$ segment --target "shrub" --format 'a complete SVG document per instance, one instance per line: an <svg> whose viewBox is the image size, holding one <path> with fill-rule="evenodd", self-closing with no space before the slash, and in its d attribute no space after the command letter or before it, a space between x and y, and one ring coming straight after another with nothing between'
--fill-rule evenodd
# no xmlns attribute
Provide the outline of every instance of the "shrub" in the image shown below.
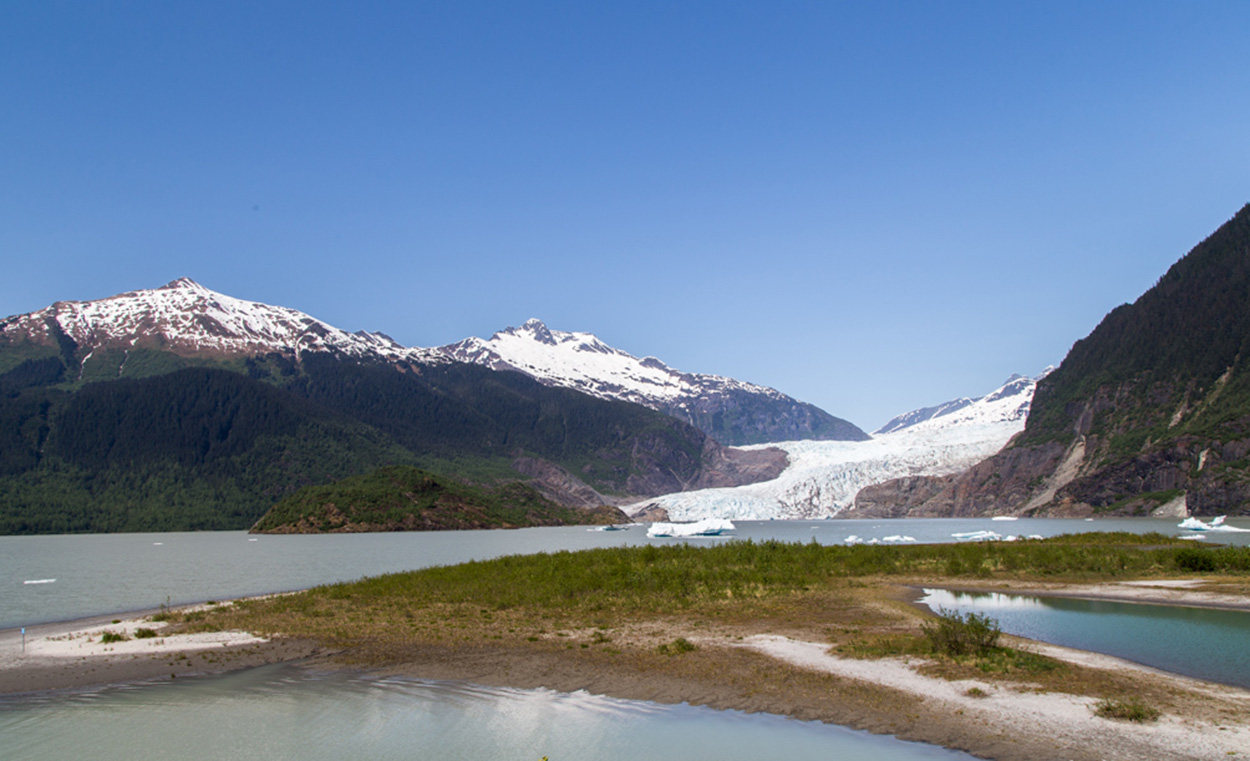
<svg viewBox="0 0 1250 761"><path fill-rule="evenodd" d="M1139 723L1152 722L1158 719L1160 715L1160 711L1143 703L1137 698L1122 700L1108 698L1100 701L1093 708L1094 714L1103 718L1125 720Z"/></svg>
<svg viewBox="0 0 1250 761"><path fill-rule="evenodd" d="M1183 548L1175 551L1175 563L1179 569L1196 572L1214 572L1217 567L1216 559L1209 551L1195 548Z"/></svg>
<svg viewBox="0 0 1250 761"><path fill-rule="evenodd" d="M154 638L157 636L157 632L150 628L141 627L136 630L133 635L135 639Z"/></svg>
<svg viewBox="0 0 1250 761"><path fill-rule="evenodd" d="M126 635L121 633L110 631L104 631L101 635L101 643L107 644L125 641L129 638Z"/></svg>
<svg viewBox="0 0 1250 761"><path fill-rule="evenodd" d="M683 637L678 637L673 643L659 645L658 651L662 654L669 655L674 655L686 653L696 650L697 646Z"/></svg>
<svg viewBox="0 0 1250 761"><path fill-rule="evenodd" d="M935 621L922 623L922 631L935 652L954 656L985 653L996 647L1002 631L997 621L985 615L972 612L965 614L943 608L938 611L938 617Z"/></svg>

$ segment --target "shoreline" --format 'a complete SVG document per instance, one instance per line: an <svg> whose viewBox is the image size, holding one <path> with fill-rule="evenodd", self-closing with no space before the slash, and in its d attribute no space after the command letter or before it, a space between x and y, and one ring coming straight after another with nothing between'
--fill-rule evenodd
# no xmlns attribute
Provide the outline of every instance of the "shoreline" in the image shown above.
<svg viewBox="0 0 1250 761"><path fill-rule="evenodd" d="M862 660L829 653L829 645L765 630L733 637L733 632L710 630L691 637L698 650L660 663L624 654L498 644L415 644L390 663L371 663L367 655L336 652L312 640L260 639L243 632L181 634L134 639L138 627L159 628L145 617L99 617L27 627L27 652L22 655L18 629L0 631L0 699L211 675L283 661L322 670L345 669L382 676L465 681L493 687L544 688L566 693L581 690L623 699L765 713L826 722L961 750L1002 761L1056 757L1074 759L1240 757L1250 745L1250 691L1167 673L1109 656L1008 637L1010 644L1075 664L1128 675L1151 688L1175 695L1183 710L1169 710L1154 724L1136 724L1099 718L1092 712L1093 698L980 679L949 680L924 672L924 659L914 657ZM1171 582L1121 583L1087 585L1003 583L936 587L980 591L1076 596L1158 604L1188 604L1250 610L1250 596L1204 592ZM130 639L112 644L100 642L101 631L125 633Z"/></svg>

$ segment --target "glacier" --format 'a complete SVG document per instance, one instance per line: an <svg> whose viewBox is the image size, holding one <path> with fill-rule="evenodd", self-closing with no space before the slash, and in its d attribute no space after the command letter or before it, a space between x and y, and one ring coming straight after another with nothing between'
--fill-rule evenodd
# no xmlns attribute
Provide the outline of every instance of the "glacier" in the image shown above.
<svg viewBox="0 0 1250 761"><path fill-rule="evenodd" d="M1002 386L983 397L946 407L942 415L924 417L916 415L865 441L793 441L749 446L742 449L780 448L787 453L791 464L774 480L736 487L707 489L670 494L624 506L626 513L635 515L649 508L663 508L671 521L694 521L718 518L732 520L807 519L854 517L854 500L859 491L867 486L906 476L937 476L955 474L998 452L1010 439L1023 430L1036 384L1051 368L1032 378L1013 376Z"/></svg>

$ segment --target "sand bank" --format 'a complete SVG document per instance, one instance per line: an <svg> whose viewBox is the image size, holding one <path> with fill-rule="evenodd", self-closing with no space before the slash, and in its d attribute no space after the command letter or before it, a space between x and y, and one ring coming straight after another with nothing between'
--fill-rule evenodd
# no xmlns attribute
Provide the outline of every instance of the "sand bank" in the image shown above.
<svg viewBox="0 0 1250 761"><path fill-rule="evenodd" d="M98 617L68 622L28 626L24 637L20 628L0 631L0 694L8 694L82 688L211 674L270 663L303 658L319 652L316 643L297 640L269 640L244 632L221 632L186 634L167 634L165 622L152 622L146 615L123 618ZM106 633L123 638L119 641L106 642ZM156 636L137 636L143 628Z"/></svg>

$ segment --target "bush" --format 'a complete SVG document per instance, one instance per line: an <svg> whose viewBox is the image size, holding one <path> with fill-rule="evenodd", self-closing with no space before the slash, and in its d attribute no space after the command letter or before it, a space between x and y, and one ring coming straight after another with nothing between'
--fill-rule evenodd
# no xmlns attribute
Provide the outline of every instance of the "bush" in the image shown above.
<svg viewBox="0 0 1250 761"><path fill-rule="evenodd" d="M697 646L683 637L679 637L670 644L663 644L658 647L658 651L662 654L669 655L674 655L686 653L696 650Z"/></svg>
<svg viewBox="0 0 1250 761"><path fill-rule="evenodd" d="M144 628L143 627L136 629L133 636L137 639L153 638L157 637L157 632L150 628Z"/></svg>
<svg viewBox="0 0 1250 761"><path fill-rule="evenodd" d="M1001 629L997 621L985 615L971 612L963 614L943 608L938 611L938 617L935 621L922 623L922 631L935 652L955 656L973 654L983 654L995 648L1001 634Z"/></svg>
<svg viewBox="0 0 1250 761"><path fill-rule="evenodd" d="M1093 708L1094 714L1103 718L1125 720L1139 723L1152 722L1158 719L1161 714L1158 710L1143 703L1138 699L1120 700L1107 698L1100 701Z"/></svg>
<svg viewBox="0 0 1250 761"><path fill-rule="evenodd" d="M104 631L101 635L101 643L107 644L125 641L129 638L125 634L111 631Z"/></svg>
<svg viewBox="0 0 1250 761"><path fill-rule="evenodd" d="M1195 572L1212 572L1216 570L1217 564L1215 557L1207 550L1192 548L1183 548L1176 551L1175 556L1175 563L1179 569Z"/></svg>

